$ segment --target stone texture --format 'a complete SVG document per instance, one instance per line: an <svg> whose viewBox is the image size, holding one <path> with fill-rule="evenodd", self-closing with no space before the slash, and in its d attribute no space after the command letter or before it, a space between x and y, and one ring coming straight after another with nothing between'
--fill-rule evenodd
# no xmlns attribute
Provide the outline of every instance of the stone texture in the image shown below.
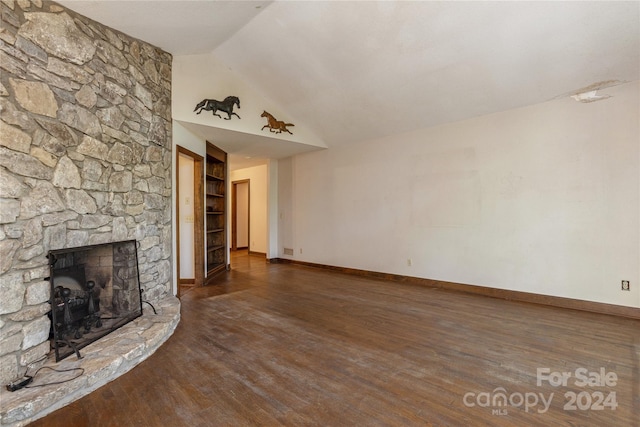
<svg viewBox="0 0 640 427"><path fill-rule="evenodd" d="M18 368L17 359L15 355L8 355L6 356L0 357L0 377L3 378L3 383L7 383L18 378Z"/></svg>
<svg viewBox="0 0 640 427"><path fill-rule="evenodd" d="M103 123L112 128L116 129L120 129L125 120L125 116L123 115L119 108L114 106L114 107L105 108L98 111L97 115L101 121Z"/></svg>
<svg viewBox="0 0 640 427"><path fill-rule="evenodd" d="M4 340L6 338L13 335L21 332L22 330L22 325L17 323L13 323L5 322L0 321L1 326L2 324L2 329L0 329L0 339Z"/></svg>
<svg viewBox="0 0 640 427"><path fill-rule="evenodd" d="M66 246L66 225L63 223L48 227L44 231L44 244L45 250L52 250L61 249Z"/></svg>
<svg viewBox="0 0 640 427"><path fill-rule="evenodd" d="M52 136L56 138L61 141L64 146L72 146L77 145L78 137L64 124L58 121L44 118L36 118L36 121ZM64 152L57 154L60 155L64 154ZM57 153L51 152L55 154Z"/></svg>
<svg viewBox="0 0 640 427"><path fill-rule="evenodd" d="M151 236L144 238L141 242L140 240L139 250L141 251L145 251L153 247L158 245L160 242L160 240L158 236Z"/></svg>
<svg viewBox="0 0 640 427"><path fill-rule="evenodd" d="M0 98L0 118L6 123L17 127L26 132L31 132L34 128L34 118L27 113L22 111L18 106L17 103L11 102L11 98Z"/></svg>
<svg viewBox="0 0 640 427"><path fill-rule="evenodd" d="M142 192L135 190L133 190L125 194L124 199L125 203L128 205L136 205L141 204L144 202L144 198Z"/></svg>
<svg viewBox="0 0 640 427"><path fill-rule="evenodd" d="M55 14L39 12L25 13L25 17L28 22L20 28L18 34L32 41L37 45L44 49L47 53L75 64L83 64L87 62L94 56L96 48L93 42L83 33L78 28L71 17L66 13Z"/></svg>
<svg viewBox="0 0 640 427"><path fill-rule="evenodd" d="M10 199L0 198L0 224L14 223L20 212L20 202L14 199Z"/></svg>
<svg viewBox="0 0 640 427"><path fill-rule="evenodd" d="M112 237L111 233L95 233L90 235L88 244L93 245L102 244L111 242L111 237Z"/></svg>
<svg viewBox="0 0 640 427"><path fill-rule="evenodd" d="M148 137L150 141L158 145L162 146L166 141L166 132L163 120L158 117L154 117L151 126Z"/></svg>
<svg viewBox="0 0 640 427"><path fill-rule="evenodd" d="M22 218L29 219L38 215L51 213L61 211L65 209L64 203L53 185L46 181L37 181L33 189L22 200L20 211L20 215Z"/></svg>
<svg viewBox="0 0 640 427"><path fill-rule="evenodd" d="M45 315L51 311L51 307L48 302L42 304L30 306L25 306L17 312L7 315L7 318L15 322L26 322L34 320L40 318Z"/></svg>
<svg viewBox="0 0 640 427"><path fill-rule="evenodd" d="M125 218L121 217L117 217L113 219L112 226L112 241L122 241L127 239L128 230L127 229L126 222Z"/></svg>
<svg viewBox="0 0 640 427"><path fill-rule="evenodd" d="M108 42L99 39L96 43L96 52L101 59L106 63L113 63L117 67L121 69L127 69L129 65L128 61L120 51L115 47Z"/></svg>
<svg viewBox="0 0 640 427"><path fill-rule="evenodd" d="M151 92L142 85L140 84L136 84L134 94L142 103L147 109L152 109L153 103Z"/></svg>
<svg viewBox="0 0 640 427"><path fill-rule="evenodd" d="M22 239L22 246L26 248L27 247L37 244L41 240L43 236L43 231L42 222L40 218L34 218L26 223Z"/></svg>
<svg viewBox="0 0 640 427"><path fill-rule="evenodd" d="M0 276L0 294L3 296L0 299L0 314L12 313L18 311L22 306L25 291L23 283L22 273L18 272L12 272Z"/></svg>
<svg viewBox="0 0 640 427"><path fill-rule="evenodd" d="M91 181L98 182L102 176L103 170L101 163L97 161L90 158L86 158L83 163L82 176L83 180L87 180Z"/></svg>
<svg viewBox="0 0 640 427"><path fill-rule="evenodd" d="M95 213L97 210L97 206L94 199L84 190L78 190L70 189L65 192L67 204L69 208L80 214Z"/></svg>
<svg viewBox="0 0 640 427"><path fill-rule="evenodd" d="M79 84L59 76L50 72L36 64L30 63L27 67L27 72L30 74L47 83L58 97L69 102L73 99L71 93L79 89L80 85Z"/></svg>
<svg viewBox="0 0 640 427"><path fill-rule="evenodd" d="M53 92L46 83L20 80L11 78L9 81L14 91L17 102L25 109L35 114L52 117L56 117L58 105Z"/></svg>
<svg viewBox="0 0 640 427"><path fill-rule="evenodd" d="M110 81L108 81L100 86L99 95L114 105L119 105L124 102L124 98L127 94L127 90L117 84Z"/></svg>
<svg viewBox="0 0 640 427"><path fill-rule="evenodd" d="M73 64L62 61L52 56L47 62L47 71L62 77L65 77L77 83L85 85L89 83L93 80L92 74L86 68Z"/></svg>
<svg viewBox="0 0 640 427"><path fill-rule="evenodd" d="M112 221L112 217L108 215L103 215L97 214L99 215L83 215L81 221L80 226L83 228L98 228L111 222Z"/></svg>
<svg viewBox="0 0 640 427"><path fill-rule="evenodd" d="M26 324L23 328L24 338L22 344L22 349L25 350L40 344L48 340L50 325L50 320L46 317L41 317Z"/></svg>
<svg viewBox="0 0 640 427"><path fill-rule="evenodd" d="M47 166L54 169L58 162L58 158L52 154L39 147L32 147L30 151L30 155L34 158L38 160Z"/></svg>
<svg viewBox="0 0 640 427"><path fill-rule="evenodd" d="M82 107L68 103L62 105L62 109L58 111L58 119L62 122L79 131L90 136L96 137L100 136L102 130L99 119L92 113L88 110Z"/></svg>
<svg viewBox="0 0 640 427"><path fill-rule="evenodd" d="M108 154L107 159L109 162L118 164L123 165L128 165L132 163L133 157L133 152L131 148L121 143L116 143L111 149Z"/></svg>
<svg viewBox="0 0 640 427"><path fill-rule="evenodd" d="M2 342L2 346L0 346L0 356L3 356L7 354L12 353L20 349L23 338L23 334L19 333L6 338Z"/></svg>
<svg viewBox="0 0 640 427"><path fill-rule="evenodd" d="M41 281L28 285L26 291L26 297L25 302L29 305L35 305L40 304L46 302L50 299L50 285L48 281Z"/></svg>
<svg viewBox="0 0 640 427"><path fill-rule="evenodd" d="M44 250L41 246L32 246L32 247L18 251L17 258L18 260L23 261L28 261L38 256L39 255L43 254Z"/></svg>
<svg viewBox="0 0 640 427"><path fill-rule="evenodd" d="M43 163L29 155L15 152L4 147L0 147L0 165L17 175L36 178L46 180L51 180L53 175L53 169L46 166Z"/></svg>
<svg viewBox="0 0 640 427"><path fill-rule="evenodd" d="M67 232L67 245L70 247L77 247L86 246L89 242L89 232L84 230L72 230Z"/></svg>
<svg viewBox="0 0 640 427"><path fill-rule="evenodd" d="M116 172L112 173L109 182L109 190L115 192L129 192L132 188L132 173L128 171L121 172Z"/></svg>
<svg viewBox="0 0 640 427"><path fill-rule="evenodd" d="M73 188L80 189L82 184L80 173L76 165L69 157L65 156L60 159L54 171L53 181L52 182L54 186L64 188Z"/></svg>
<svg viewBox="0 0 640 427"><path fill-rule="evenodd" d="M26 366L37 361L42 359L50 350L50 342L46 341L22 353L20 359L20 363L22 366Z"/></svg>
<svg viewBox="0 0 640 427"><path fill-rule="evenodd" d="M165 207L164 199L165 198L160 195L156 194L148 194L143 198L145 199L144 203L146 208L151 209L161 209Z"/></svg>
<svg viewBox="0 0 640 427"><path fill-rule="evenodd" d="M49 153L55 157L55 163L56 165L59 158L67 153L67 148L63 141L56 137L49 135L43 135L42 140L40 144L43 150ZM48 165L48 163L42 162Z"/></svg>
<svg viewBox="0 0 640 427"><path fill-rule="evenodd" d="M42 225L46 227L59 224L63 222L71 220L77 217L79 215L75 212L67 210L63 212L45 215L41 216Z"/></svg>
<svg viewBox="0 0 640 427"><path fill-rule="evenodd" d="M0 168L0 198L17 198L25 194L28 188L18 179L14 175L10 173L4 168Z"/></svg>
<svg viewBox="0 0 640 427"><path fill-rule="evenodd" d="M23 235L24 225L24 224L20 222L15 222L17 223L8 224L4 226L4 230L8 238L17 240L21 239Z"/></svg>
<svg viewBox="0 0 640 427"><path fill-rule="evenodd" d="M0 306L0 348L7 343L10 352L1 358L0 382L6 382L48 351L47 333L48 283L45 279L50 273L45 254L50 250L135 238L139 240L147 238L148 249L139 253L139 264L148 292L145 296L156 301L171 291L170 253L165 250L164 238L171 235L171 196L171 131L170 98L171 56L145 43L116 32L51 2L20 0L1 0L3 26L0 30L0 134L0 272L2 291ZM37 398L30 400L28 407L7 409L2 395L1 423L27 419L60 398L60 392L35 389ZM104 351L120 358L120 364L104 363L118 370L129 369L131 361L147 354L147 348L158 340L135 332L120 340L124 353ZM86 379L66 385L65 389L89 388ZM103 379L103 372L93 376L97 386ZM25 345L17 343L26 328ZM146 198L150 189L155 197Z"/></svg>
<svg viewBox="0 0 640 427"><path fill-rule="evenodd" d="M89 109L93 108L97 102L97 95L94 89L91 86L85 85L77 92L76 91L75 97L78 103L83 106Z"/></svg>
<svg viewBox="0 0 640 427"><path fill-rule="evenodd" d="M14 255L20 246L20 242L16 240L10 239L12 240L6 240L0 241L0 274L7 272L11 268Z"/></svg>
<svg viewBox="0 0 640 427"><path fill-rule="evenodd" d="M32 140L30 135L14 127L9 125L3 121L0 121L0 145L8 148L12 150L19 151L23 153L29 153Z"/></svg>
<svg viewBox="0 0 640 427"><path fill-rule="evenodd" d="M80 144L77 148L77 152L82 154L96 158L102 160L106 160L109 151L109 147L105 144L97 139L93 138L89 136L84 136Z"/></svg>

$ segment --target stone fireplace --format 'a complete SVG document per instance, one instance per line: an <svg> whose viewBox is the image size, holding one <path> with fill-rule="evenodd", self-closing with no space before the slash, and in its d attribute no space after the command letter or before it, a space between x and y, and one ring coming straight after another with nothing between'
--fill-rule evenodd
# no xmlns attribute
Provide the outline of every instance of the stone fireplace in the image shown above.
<svg viewBox="0 0 640 427"><path fill-rule="evenodd" d="M140 287L136 246L136 241L128 241L51 251L48 255L50 275L52 309L50 313L51 323L51 343L57 361L75 353L77 358L81 358L80 350L86 346L142 315L142 291Z"/></svg>
<svg viewBox="0 0 640 427"><path fill-rule="evenodd" d="M53 2L34 0L0 2L0 220L0 381L5 385L51 356L50 333L50 267L47 253L81 246L106 244L128 240L135 241L138 248L138 275L145 299L159 306L172 295L171 261L171 61L170 54L77 14ZM110 301L124 296L114 285ZM85 279L94 274L87 263ZM95 275L95 286L101 288L100 275ZM120 270L126 276L130 270Z"/></svg>

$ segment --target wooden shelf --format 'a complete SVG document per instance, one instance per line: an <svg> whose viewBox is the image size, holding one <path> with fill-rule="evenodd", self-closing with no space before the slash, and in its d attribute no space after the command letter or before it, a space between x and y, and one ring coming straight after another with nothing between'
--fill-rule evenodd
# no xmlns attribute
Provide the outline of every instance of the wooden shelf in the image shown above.
<svg viewBox="0 0 640 427"><path fill-rule="evenodd" d="M227 257L226 226L226 196L227 154L208 142L207 143L205 183L206 207L206 263L207 279L211 279L211 276L226 268L228 262Z"/></svg>

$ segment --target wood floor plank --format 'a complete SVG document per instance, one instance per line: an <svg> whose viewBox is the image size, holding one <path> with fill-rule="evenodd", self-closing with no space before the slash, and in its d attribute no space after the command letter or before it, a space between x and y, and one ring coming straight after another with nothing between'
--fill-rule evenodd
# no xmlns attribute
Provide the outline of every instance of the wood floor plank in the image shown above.
<svg viewBox="0 0 640 427"><path fill-rule="evenodd" d="M262 256L234 255L232 271L221 275L216 286L190 289L182 295L182 319L174 334L155 354L133 370L82 399L31 424L50 427L73 425L112 426L423 426L640 426L640 321L367 278L291 264L267 264ZM582 403L614 391L618 407L599 410L589 408L568 410L566 393L582 394ZM575 370L582 368L595 373L602 368L617 375L616 386L576 386ZM537 384L538 368L573 374L566 385ZM502 391L514 401L501 407L492 400ZM548 398L548 409L540 401L527 407L517 399Z"/></svg>

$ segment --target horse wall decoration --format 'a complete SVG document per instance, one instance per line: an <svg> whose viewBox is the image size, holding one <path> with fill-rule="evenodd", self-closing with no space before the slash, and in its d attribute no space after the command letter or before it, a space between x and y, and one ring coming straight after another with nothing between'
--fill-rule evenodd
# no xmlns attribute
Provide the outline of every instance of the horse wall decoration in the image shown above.
<svg viewBox="0 0 640 427"><path fill-rule="evenodd" d="M234 104L240 109L240 101L238 97L234 96L228 96L222 101L218 101L214 99L205 99L199 103L197 105L194 110L196 114L200 114L203 110L208 111L212 111L213 115L228 120L230 120L233 114L240 119L240 117L237 113L233 112ZM224 118L218 114L216 114L216 111L220 111L224 112L228 114L228 118Z"/></svg>
<svg viewBox="0 0 640 427"><path fill-rule="evenodd" d="M275 119L273 115L265 111L264 110L260 117L266 117L268 121L268 124L262 127L261 131L262 130L267 127L269 128L270 132L278 133L287 132L293 135L287 128L287 126L296 126L291 123L286 123L282 121Z"/></svg>

